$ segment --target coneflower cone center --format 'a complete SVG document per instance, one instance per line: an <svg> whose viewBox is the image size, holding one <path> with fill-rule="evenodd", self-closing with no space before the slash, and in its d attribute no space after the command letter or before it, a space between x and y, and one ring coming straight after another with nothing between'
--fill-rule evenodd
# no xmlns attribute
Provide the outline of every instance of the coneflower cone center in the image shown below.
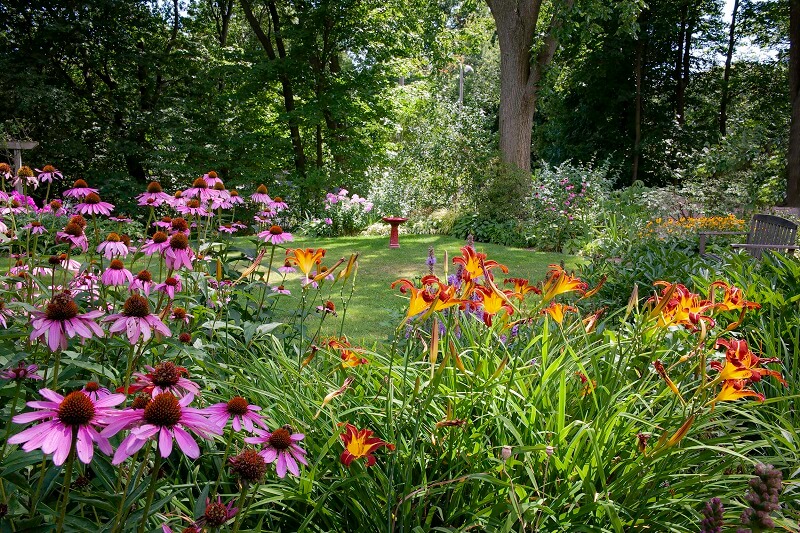
<svg viewBox="0 0 800 533"><path fill-rule="evenodd" d="M187 203L187 207L195 209L200 207L200 201L195 199L191 200Z"/></svg>
<svg viewBox="0 0 800 533"><path fill-rule="evenodd" d="M160 183L153 181L155 182L150 182L147 188L147 192L151 194L154 194L163 192L163 190L160 184Z"/></svg>
<svg viewBox="0 0 800 533"><path fill-rule="evenodd" d="M189 228L188 223L185 219L179 217L171 220L171 225L173 230L181 232L185 231Z"/></svg>
<svg viewBox="0 0 800 533"><path fill-rule="evenodd" d="M245 398L240 396L236 396L230 400L227 404L227 410L230 414L235 415L245 415L248 411L248 403Z"/></svg>
<svg viewBox="0 0 800 533"><path fill-rule="evenodd" d="M95 392L99 390L100 388L99 384L96 382L87 382L84 388L86 392Z"/></svg>
<svg viewBox="0 0 800 533"><path fill-rule="evenodd" d="M168 236L163 232L158 231L154 234L152 239L154 243L159 244L166 242L168 240Z"/></svg>
<svg viewBox="0 0 800 533"><path fill-rule="evenodd" d="M178 279L174 277L170 277L166 279L164 283L168 286L177 287L178 283Z"/></svg>
<svg viewBox="0 0 800 533"><path fill-rule="evenodd" d="M152 397L145 393L139 393L134 399L131 405L131 408L137 410L145 409L152 401Z"/></svg>
<svg viewBox="0 0 800 533"><path fill-rule="evenodd" d="M223 503L214 502L207 505L204 516L206 524L213 527L223 526L228 519L228 512L227 508Z"/></svg>
<svg viewBox="0 0 800 533"><path fill-rule="evenodd" d="M171 362L166 362L156 366L151 374L151 378L154 384L160 387L165 388L171 387L177 384L182 374L182 369L173 363Z"/></svg>
<svg viewBox="0 0 800 533"><path fill-rule="evenodd" d="M106 239L107 242L120 242L120 235L114 232L110 232L112 233L109 233Z"/></svg>
<svg viewBox="0 0 800 533"><path fill-rule="evenodd" d="M278 450L283 450L288 449L291 444L291 438L290 434L288 430L284 428L279 428L272 432L268 440L269 444L274 448Z"/></svg>
<svg viewBox="0 0 800 533"><path fill-rule="evenodd" d="M193 188L205 189L208 187L207 183L204 178L201 177L194 180L193 184Z"/></svg>
<svg viewBox="0 0 800 533"><path fill-rule="evenodd" d="M152 280L152 276L150 272L146 270L141 270L137 275L137 279L142 282L151 282Z"/></svg>
<svg viewBox="0 0 800 533"><path fill-rule="evenodd" d="M67 224L64 230L64 233L71 236L76 237L83 235L83 230L81 226L73 222Z"/></svg>
<svg viewBox="0 0 800 533"><path fill-rule="evenodd" d="M265 460L259 453L251 449L249 449L230 459L231 467L232 472L239 477L242 481L251 482L256 482L263 478L267 468Z"/></svg>
<svg viewBox="0 0 800 533"><path fill-rule="evenodd" d="M150 313L149 303L147 299L139 295L133 294L125 302L123 308L123 315L130 317L137 317L142 318L148 316Z"/></svg>
<svg viewBox="0 0 800 533"><path fill-rule="evenodd" d="M51 173L56 172L56 168L51 165L45 165L42 170L45 173Z"/></svg>
<svg viewBox="0 0 800 533"><path fill-rule="evenodd" d="M171 237L170 242L170 247L177 250L183 250L187 249L189 244L188 239L183 233L176 233Z"/></svg>
<svg viewBox="0 0 800 533"><path fill-rule="evenodd" d="M58 321L65 321L75 318L79 313L78 305L73 301L71 297L63 293L55 295L47 306L45 314L48 319Z"/></svg>
<svg viewBox="0 0 800 533"><path fill-rule="evenodd" d="M279 235L283 233L282 227L277 225L272 225L269 230L270 234L275 235Z"/></svg>
<svg viewBox="0 0 800 533"><path fill-rule="evenodd" d="M86 181L81 179L79 179L74 182L73 187L74 188L88 188L88 185Z"/></svg>
<svg viewBox="0 0 800 533"><path fill-rule="evenodd" d="M149 423L161 427L173 427L179 422L182 414L181 407L176 397L167 392L156 395L144 409L144 420Z"/></svg>
<svg viewBox="0 0 800 533"><path fill-rule="evenodd" d="M256 192L259 194L267 194L268 191L265 185L262 184L258 186Z"/></svg>
<svg viewBox="0 0 800 533"><path fill-rule="evenodd" d="M95 416L95 408L93 403L82 391L76 391L67 395L61 403L58 409L57 417L63 424L71 426L79 426L88 424Z"/></svg>
<svg viewBox="0 0 800 533"><path fill-rule="evenodd" d="M173 311L173 316L174 314L175 319L182 320L186 318L187 314L186 309L180 307L176 307Z"/></svg>
<svg viewBox="0 0 800 533"><path fill-rule="evenodd" d="M117 259L113 259L110 264L110 268L116 270L123 270L124 266L123 262Z"/></svg>
<svg viewBox="0 0 800 533"><path fill-rule="evenodd" d="M101 200L98 194L94 193L90 193L86 197L85 196L84 203L89 204L99 204Z"/></svg>

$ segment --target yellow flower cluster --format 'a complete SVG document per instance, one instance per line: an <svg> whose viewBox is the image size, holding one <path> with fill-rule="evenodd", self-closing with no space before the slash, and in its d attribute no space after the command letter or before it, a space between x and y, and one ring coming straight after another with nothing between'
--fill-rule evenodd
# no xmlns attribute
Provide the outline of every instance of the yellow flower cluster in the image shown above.
<svg viewBox="0 0 800 533"><path fill-rule="evenodd" d="M657 218L648 222L640 234L641 237L652 237L659 236L661 237L694 235L702 231L746 231L747 226L745 220L738 218L731 214L727 216L707 217L686 217L662 219L663 218Z"/></svg>

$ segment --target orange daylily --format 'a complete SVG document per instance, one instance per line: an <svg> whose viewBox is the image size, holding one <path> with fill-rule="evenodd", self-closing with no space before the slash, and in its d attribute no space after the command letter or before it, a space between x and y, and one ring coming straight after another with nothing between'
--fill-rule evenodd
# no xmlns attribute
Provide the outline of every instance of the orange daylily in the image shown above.
<svg viewBox="0 0 800 533"><path fill-rule="evenodd" d="M656 371L659 375L665 382L672 391L677 395L681 402L685 405L685 401L682 396L677 386L669 377L661 361L656 359L653 364Z"/></svg>
<svg viewBox="0 0 800 533"><path fill-rule="evenodd" d="M349 368L368 363L367 359L360 356L361 349L352 347L346 336L339 337L332 337L326 340L323 344L329 348L339 351L342 361L342 368Z"/></svg>
<svg viewBox="0 0 800 533"><path fill-rule="evenodd" d="M598 323L600 318L607 308L603 307L597 311L583 318L582 320L586 333L590 333L594 331Z"/></svg>
<svg viewBox="0 0 800 533"><path fill-rule="evenodd" d="M510 291L502 291L506 298L490 288L483 286L476 286L476 293L479 297L478 303L483 314L483 321L487 326L491 326L493 317L502 310L505 309L508 315L513 314L513 308L507 302L508 297L514 294Z"/></svg>
<svg viewBox="0 0 800 533"><path fill-rule="evenodd" d="M744 300L743 290L735 286L729 285L724 281L715 281L709 286L712 290L712 299L715 294L714 288L722 288L724 291L722 301L715 303L716 309L720 311L733 311L738 310L742 311L748 309L759 309L761 306L757 303Z"/></svg>
<svg viewBox="0 0 800 533"><path fill-rule="evenodd" d="M365 458L367 467L374 465L376 460L372 454L380 448L385 447L390 450L395 450L395 445L386 442L379 438L373 436L373 431L366 429L359 430L348 422L345 426L345 432L340 436L344 444L345 448L340 457L342 464L349 467L353 460L361 458Z"/></svg>
<svg viewBox="0 0 800 533"><path fill-rule="evenodd" d="M311 272L315 269L316 265L320 264L325 255L326 251L323 249L316 249L309 248L305 249L289 249L286 253L287 261L296 265L304 274L306 278L309 278Z"/></svg>
<svg viewBox="0 0 800 533"><path fill-rule="evenodd" d="M399 279L391 284L391 289L399 285L401 293L409 292L411 296L409 306L406 317L406 321L426 311L432 312L439 311L455 306L467 303L456 296L457 287L451 285L447 285L441 282L438 277L432 275L428 275L422 278L422 287L418 288L410 281L406 279Z"/></svg>
<svg viewBox="0 0 800 533"><path fill-rule="evenodd" d="M574 277L569 274L560 266L556 264L552 264L543 285L543 293L542 302L546 303L561 294L574 291L577 291L583 295L587 291L588 285L578 278Z"/></svg>
<svg viewBox="0 0 800 533"><path fill-rule="evenodd" d="M713 303L707 300L702 300L699 294L692 293L683 284L674 284L664 281L655 281L654 286L665 286L660 296L656 295L648 300L657 306L661 305L661 310L658 316L658 325L664 327L675 325L682 325L692 332L698 331L700 322L705 320L711 328L715 325L715 321L707 313L716 307ZM668 298L666 302L662 300Z"/></svg>
<svg viewBox="0 0 800 533"><path fill-rule="evenodd" d="M351 255L346 266L339 274L337 279L348 279L352 273L356 270L358 265L357 261L359 253L351 254Z"/></svg>
<svg viewBox="0 0 800 533"><path fill-rule="evenodd" d="M716 360L709 365L720 373L713 383L722 382L722 387L717 396L710 402L711 406L720 401L731 401L746 397L754 397L764 401L763 395L747 388L748 383L760 381L764 376L773 376L786 387L786 382L779 372L758 366L762 363L779 362L776 358L760 358L751 352L746 341L742 340L731 340L719 339L716 344L717 348L721 346L726 348L726 358L724 365Z"/></svg>
<svg viewBox="0 0 800 533"><path fill-rule="evenodd" d="M465 246L461 248L462 256L453 258L453 263L461 265L463 268L462 278L466 281L474 280L484 275L484 269L488 274L492 268L499 268L505 273L509 272L507 267L498 263L495 261L486 259L486 254L476 252L471 246Z"/></svg>
<svg viewBox="0 0 800 533"><path fill-rule="evenodd" d="M750 350L746 341L733 339L732 340L718 339L716 345L717 349L721 346L726 348L726 361L724 366L715 361L709 364L713 368L720 371L720 375L722 380L735 379L749 379L754 382L758 382L765 376L772 376L785 386L788 385L780 372L758 366L765 363L775 363L780 361L774 358L759 358Z"/></svg>
<svg viewBox="0 0 800 533"><path fill-rule="evenodd" d="M541 290L537 287L529 284L529 280L522 278L510 278L504 280L504 284L513 284L513 295L521 300L530 292L537 294L541 294Z"/></svg>
<svg viewBox="0 0 800 533"><path fill-rule="evenodd" d="M552 302L549 306L539 312L542 314L548 314L553 320L559 324L562 324L564 317L565 312L569 311L573 312L577 312L578 310L576 307L555 302Z"/></svg>
<svg viewBox="0 0 800 533"><path fill-rule="evenodd" d="M747 380L740 379L742 380L730 380L724 381L721 389L718 395L710 402L712 405L720 401L731 401L747 397L754 397L763 402L765 397L761 394L746 388Z"/></svg>

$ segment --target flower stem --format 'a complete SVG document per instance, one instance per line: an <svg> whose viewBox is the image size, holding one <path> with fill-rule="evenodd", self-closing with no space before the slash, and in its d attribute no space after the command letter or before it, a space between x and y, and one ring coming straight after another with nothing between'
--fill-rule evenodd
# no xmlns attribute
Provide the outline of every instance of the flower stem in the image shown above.
<svg viewBox="0 0 800 533"><path fill-rule="evenodd" d="M76 449L76 445L78 430L77 426L72 428L73 433L70 451L67 460L64 477L64 486L63 502L59 513L59 517L57 521L56 528L57 533L61 533L64 527L63 524L65 519L69 498L72 473Z"/></svg>
<svg viewBox="0 0 800 533"><path fill-rule="evenodd" d="M232 428L229 432L225 450L222 463L220 468L218 474L212 494L216 494L221 480L222 474L225 468L226 463L228 458L234 434Z"/></svg>
<svg viewBox="0 0 800 533"><path fill-rule="evenodd" d="M58 379L61 354L61 350L60 349L55 352L55 360L53 368L53 378L51 387L53 391L57 390Z"/></svg>
<svg viewBox="0 0 800 533"><path fill-rule="evenodd" d="M160 470L162 458L157 449L156 451L153 468L151 474L151 478L146 497L145 505L143 509L142 521L139 526L139 533L144 533L146 529L146 524L149 517L149 514L158 480L158 474Z"/></svg>
<svg viewBox="0 0 800 533"><path fill-rule="evenodd" d="M237 502L237 506L238 510L231 532L234 533L238 533L241 523L245 513L245 500L248 492L249 486L247 483L243 483L241 488L240 495Z"/></svg>

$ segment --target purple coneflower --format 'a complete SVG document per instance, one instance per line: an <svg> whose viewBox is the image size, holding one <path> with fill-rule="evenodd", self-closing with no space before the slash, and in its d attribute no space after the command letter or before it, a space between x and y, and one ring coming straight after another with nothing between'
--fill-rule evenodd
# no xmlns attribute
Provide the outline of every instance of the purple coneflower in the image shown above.
<svg viewBox="0 0 800 533"><path fill-rule="evenodd" d="M233 206L237 205L241 205L245 203L244 199L239 195L238 191L234 190L229 190L230 196L229 201Z"/></svg>
<svg viewBox="0 0 800 533"><path fill-rule="evenodd" d="M259 233L258 237L262 239L266 242L275 245L281 244L285 242L289 242L293 240L293 235L284 231L279 225L272 225L270 228Z"/></svg>
<svg viewBox="0 0 800 533"><path fill-rule="evenodd" d="M152 226L157 227L155 228L167 229L171 228L172 222L172 218L168 216L166 216L159 220L152 223Z"/></svg>
<svg viewBox="0 0 800 533"><path fill-rule="evenodd" d="M198 198L200 202L204 203L210 200L213 195L212 194L206 181L202 176L193 182L192 187L182 192L182 198Z"/></svg>
<svg viewBox="0 0 800 533"><path fill-rule="evenodd" d="M133 219L123 214L122 214L118 216L110 216L109 219L111 221L126 224L133 222Z"/></svg>
<svg viewBox="0 0 800 533"><path fill-rule="evenodd" d="M263 449L259 452L264 458L267 463L276 462L276 473L281 478L285 477L287 470L296 476L300 476L298 462L307 466L306 453L297 443L304 439L304 434L292 433L292 426L286 425L271 432L255 428L253 429L257 436L244 438L245 442L252 444L264 444Z"/></svg>
<svg viewBox="0 0 800 533"><path fill-rule="evenodd" d="M194 258L194 254L189 245L188 237L182 233L176 233L169 239L169 246L164 253L166 268L173 270L178 270L183 266L192 271L192 262Z"/></svg>
<svg viewBox="0 0 800 533"><path fill-rule="evenodd" d="M103 315L102 311L96 310L81 314L69 292L63 292L55 295L47 306L45 311L33 311L31 323L33 330L30 335L30 340L45 339L50 349L53 353L59 349L67 349L68 339L77 336L88 339L94 336L104 337L103 329L93 320Z"/></svg>
<svg viewBox="0 0 800 533"><path fill-rule="evenodd" d="M104 257L111 260L114 255L119 256L123 258L127 256L129 252L128 246L121 240L120 235L114 232L110 232L107 237L106 240L100 243L97 248L97 252L104 252Z"/></svg>
<svg viewBox="0 0 800 533"><path fill-rule="evenodd" d="M129 386L128 393L140 391L150 394L151 396L155 396L163 392L168 392L178 397L181 397L188 393L195 395L199 395L200 389L198 385L184 376L188 376L188 371L183 367L178 366L174 363L170 361L165 361L153 367L149 366L144 367L149 371L145 373L138 372L134 374L135 382Z"/></svg>
<svg viewBox="0 0 800 533"><path fill-rule="evenodd" d="M21 166L17 171L17 175L13 178L12 183L15 187L22 184L33 187L34 189L38 187L39 181L34 175L33 171L29 167L25 166Z"/></svg>
<svg viewBox="0 0 800 533"><path fill-rule="evenodd" d="M287 209L288 205L285 203L281 197L275 197L273 201L269 205L271 209L277 212Z"/></svg>
<svg viewBox="0 0 800 533"><path fill-rule="evenodd" d="M176 274L165 279L165 281L156 285L154 290L159 292L163 292L168 295L170 299L175 299L175 292L180 292L182 289L182 284L179 277Z"/></svg>
<svg viewBox="0 0 800 533"><path fill-rule="evenodd" d="M21 228L29 230L32 235L41 235L47 232L46 228L38 221L32 221Z"/></svg>
<svg viewBox="0 0 800 533"><path fill-rule="evenodd" d="M193 459L198 459L201 450L187 429L206 439L211 439L213 435L221 434L218 427L207 420L200 410L188 407L195 395L189 394L180 399L169 393L165 392L155 396L143 409L128 409L114 413L108 420L108 425L100 434L107 439L125 428L131 428L129 434L120 444L111 464L118 465L143 447L149 439L157 439L157 445L162 458L169 457L173 448L173 439L184 454Z"/></svg>
<svg viewBox="0 0 800 533"><path fill-rule="evenodd" d="M203 516L198 521L199 524L208 526L215 529L220 527L236 516L239 509L233 506L235 500L231 500L227 505L222 503L221 497L219 495L216 502L207 499L207 505Z"/></svg>
<svg viewBox="0 0 800 533"><path fill-rule="evenodd" d="M96 402L112 394L108 389L99 385L99 383L92 381L85 383L85 386L80 390L85 394L92 400Z"/></svg>
<svg viewBox="0 0 800 533"><path fill-rule="evenodd" d="M114 314L105 318L103 322L112 322L108 330L112 335L121 332L125 332L131 345L136 344L141 336L145 342L151 338L153 330L167 337L171 336L171 331L160 319L157 315L151 313L147 298L133 293L124 303L122 313Z"/></svg>
<svg viewBox="0 0 800 533"><path fill-rule="evenodd" d="M107 202L101 201L100 196L96 193L89 193L83 200L83 201L75 206L75 210L82 215L102 215L109 216L114 208L114 205Z"/></svg>
<svg viewBox="0 0 800 533"><path fill-rule="evenodd" d="M62 173L55 168L54 166L50 165L46 165L41 169L35 169L38 174L38 180L43 183L46 182L51 183L55 178L62 179L63 177Z"/></svg>
<svg viewBox="0 0 800 533"><path fill-rule="evenodd" d="M86 465L91 462L94 452L93 443L97 443L100 450L109 455L112 449L107 437L101 435L96 428L102 419L113 413L112 407L124 402L125 396L121 394L110 395L96 401L80 391L72 392L65 397L49 389L42 389L38 392L48 401L28 401L27 406L40 410L16 415L13 419L14 423L23 424L46 419L51 419L27 429L9 438L8 444L22 444L22 448L26 453L39 448L46 454L53 454L53 460L56 465L62 465L71 451L72 443L75 437L77 456Z"/></svg>
<svg viewBox="0 0 800 533"><path fill-rule="evenodd" d="M297 269L293 267L289 260L284 261L284 265L278 268L278 271L284 274L293 273L297 272Z"/></svg>
<svg viewBox="0 0 800 533"><path fill-rule="evenodd" d="M104 271L101 277L101 282L107 286L118 286L130 284L133 280L133 276L131 272L125 268L123 262L117 258L111 261L109 268Z"/></svg>
<svg viewBox="0 0 800 533"><path fill-rule="evenodd" d="M176 206L175 209L180 213L184 215L200 216L204 217L213 216L213 213L209 213L205 208L201 201L197 199L189 199L185 204Z"/></svg>
<svg viewBox="0 0 800 533"><path fill-rule="evenodd" d="M209 421L216 424L220 429L224 428L229 420L233 417L232 428L237 432L241 431L242 427L251 433L256 425L267 428L262 416L256 412L260 411L261 407L255 405L249 404L246 399L240 396L236 396L229 401L211 405L205 409L205 413L209 416Z"/></svg>
<svg viewBox="0 0 800 533"><path fill-rule="evenodd" d="M44 379L37 374L38 369L38 365L35 364L25 365L24 361L20 361L17 366L0 372L0 379L19 381L26 379L39 380Z"/></svg>
<svg viewBox="0 0 800 533"><path fill-rule="evenodd" d="M266 186L261 183L257 188L256 192L251 196L252 201L262 204L268 205L272 203L272 200L268 194Z"/></svg>
<svg viewBox="0 0 800 533"><path fill-rule="evenodd" d="M145 255L150 256L157 253L159 254L169 247L169 238L165 232L157 231L150 240L147 241L141 250Z"/></svg>
<svg viewBox="0 0 800 533"><path fill-rule="evenodd" d="M82 179L77 179L74 183L72 188L65 190L63 194L64 197L68 197L75 198L80 200L85 198L88 195L92 193L97 194L99 190L92 188L88 187L87 182Z"/></svg>
<svg viewBox="0 0 800 533"><path fill-rule="evenodd" d="M204 174L203 178L206 182L207 186L210 188L214 188L218 184L222 184L223 182L219 177L216 171L212 170L205 174Z"/></svg>
<svg viewBox="0 0 800 533"><path fill-rule="evenodd" d="M239 230L236 228L234 228L232 224L227 224L219 226L218 231L221 233L225 233L232 234Z"/></svg>
<svg viewBox="0 0 800 533"><path fill-rule="evenodd" d="M0 297L0 324L4 329L8 327L7 323L7 319L13 316L13 314L11 310L7 308L5 301Z"/></svg>
<svg viewBox="0 0 800 533"><path fill-rule="evenodd" d="M57 242L64 242L69 243L72 247L81 249L84 253L88 251L88 241L83 229L80 225L74 222L69 222L62 231L57 232Z"/></svg>
<svg viewBox="0 0 800 533"><path fill-rule="evenodd" d="M139 206L148 206L157 207L166 202L168 203L172 197L164 192L159 182L153 181L148 186L146 192L140 194L137 198Z"/></svg>
<svg viewBox="0 0 800 533"><path fill-rule="evenodd" d="M292 293L287 289L286 289L284 285L279 285L271 288L272 292L285 295L289 295Z"/></svg>
<svg viewBox="0 0 800 533"><path fill-rule="evenodd" d="M172 311L170 318L176 321L181 321L188 325L193 317L193 315L187 313L186 309L182 307L175 307Z"/></svg>
<svg viewBox="0 0 800 533"><path fill-rule="evenodd" d="M151 273L147 270L142 270L134 277L129 286L129 290L132 292L140 290L147 296L149 296L151 289L153 285Z"/></svg>

